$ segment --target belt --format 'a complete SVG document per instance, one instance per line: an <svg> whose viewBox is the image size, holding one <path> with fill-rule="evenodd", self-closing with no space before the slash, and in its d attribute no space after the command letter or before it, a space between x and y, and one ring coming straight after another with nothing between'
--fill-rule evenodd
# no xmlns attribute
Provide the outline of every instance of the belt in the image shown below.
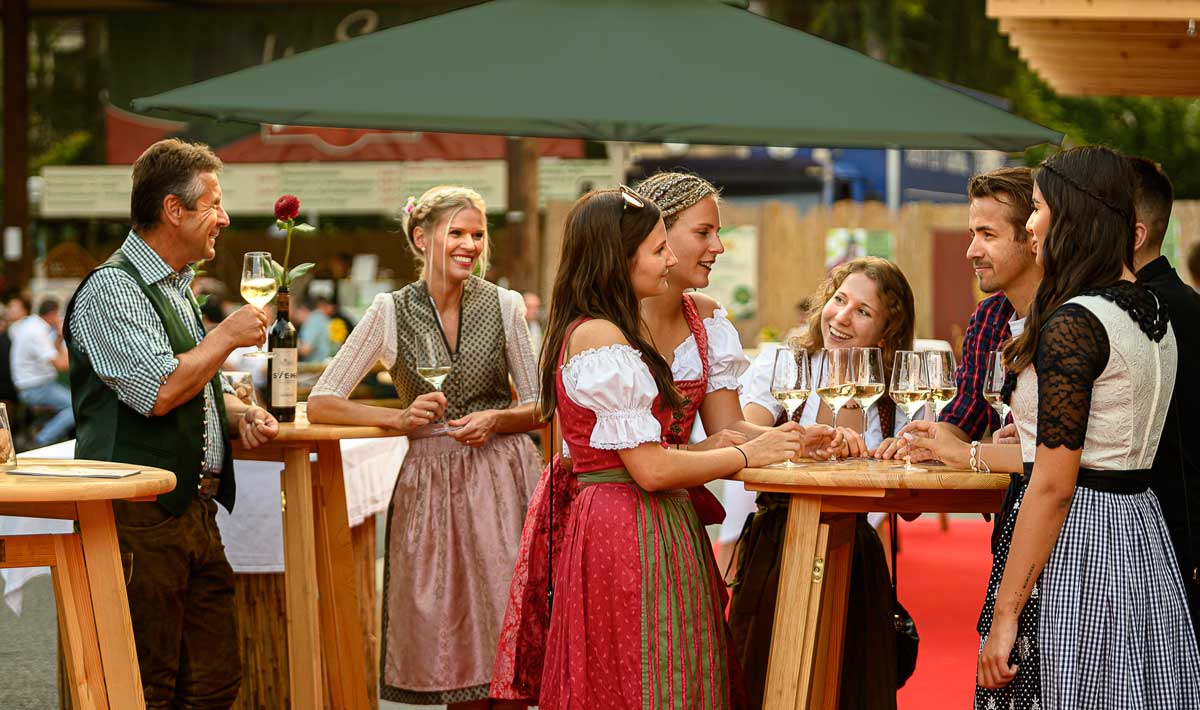
<svg viewBox="0 0 1200 710"><path fill-rule="evenodd" d="M1102 492L1124 495L1131 495L1144 492L1150 488L1151 469L1117 470L1100 470L1081 467L1078 472L1076 486ZM1000 532L1006 519L1011 512L1021 492L1029 482L1034 466L1034 462L1023 462L1024 474L1010 474L1010 483L1006 490L1000 510L996 518L991 539L993 555L997 550Z"/></svg>
<svg viewBox="0 0 1200 710"><path fill-rule="evenodd" d="M588 472L579 474L577 478L581 486L593 485L605 483L634 483L633 479L625 468L614 468Z"/></svg>
<svg viewBox="0 0 1200 710"><path fill-rule="evenodd" d="M197 487L197 497L203 500L213 499L217 494L220 483L220 477L208 475L202 472Z"/></svg>

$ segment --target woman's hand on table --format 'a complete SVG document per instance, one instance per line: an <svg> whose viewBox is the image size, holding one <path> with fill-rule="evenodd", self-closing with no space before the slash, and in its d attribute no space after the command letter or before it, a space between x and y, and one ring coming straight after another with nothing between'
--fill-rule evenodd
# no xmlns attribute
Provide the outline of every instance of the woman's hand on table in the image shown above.
<svg viewBox="0 0 1200 710"><path fill-rule="evenodd" d="M802 451L803 445L802 428L797 425L790 427L786 424L770 430L738 446L746 457L747 467L754 468L763 467L795 458Z"/></svg>
<svg viewBox="0 0 1200 710"><path fill-rule="evenodd" d="M467 415L459 419L446 422L451 428L446 434L465 446L476 448L484 446L496 431L498 413L494 410L481 410Z"/></svg>
<svg viewBox="0 0 1200 710"><path fill-rule="evenodd" d="M746 435L735 430L729 429L723 429L700 442L686 447L693 451L701 451L714 450L730 446L741 445L747 441Z"/></svg>
<svg viewBox="0 0 1200 710"><path fill-rule="evenodd" d="M902 434L901 436L886 438L875 451L870 454L874 458L885 460L899 459L904 457L906 441ZM927 449L914 450L909 447L910 461L917 462L931 460L935 458Z"/></svg>
<svg viewBox="0 0 1200 710"><path fill-rule="evenodd" d="M239 436L244 447L248 449L252 449L268 442L277 436L279 429L278 421L268 412L260 406L252 405L245 410L238 422Z"/></svg>
<svg viewBox="0 0 1200 710"><path fill-rule="evenodd" d="M1020 444L1020 438L1015 424L1011 423L1005 425L993 433L993 439L992 443L997 444Z"/></svg>
<svg viewBox="0 0 1200 710"><path fill-rule="evenodd" d="M953 435L945 426L936 422L917 420L905 425L897 438L902 443L897 456L909 456L912 461L938 460L957 468L969 468L970 444Z"/></svg>
<svg viewBox="0 0 1200 710"><path fill-rule="evenodd" d="M406 433L428 424L441 417L448 404L444 394L440 392L429 392L421 395L414 399L408 408L396 411L394 423L388 427Z"/></svg>
<svg viewBox="0 0 1200 710"><path fill-rule="evenodd" d="M797 426L802 431L805 455L819 459L828 459L832 452L840 450L843 445L843 436L839 429L823 424L810 424L802 427L792 422L786 422L780 427Z"/></svg>
<svg viewBox="0 0 1200 710"><path fill-rule="evenodd" d="M977 682L981 687L995 689L1007 686L1015 677L1019 666L1008 664L1016 639L1017 623L1015 618L1010 621L997 617L993 619L988 637L979 655L977 670Z"/></svg>

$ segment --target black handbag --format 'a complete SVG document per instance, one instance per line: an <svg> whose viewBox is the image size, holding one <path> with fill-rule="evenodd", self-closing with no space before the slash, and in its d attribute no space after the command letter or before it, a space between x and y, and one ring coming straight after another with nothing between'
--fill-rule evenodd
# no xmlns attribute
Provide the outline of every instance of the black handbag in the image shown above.
<svg viewBox="0 0 1200 710"><path fill-rule="evenodd" d="M915 671L920 638L913 618L899 602L897 594L897 528L898 517L893 512L890 516L889 525L891 557L891 576L893 623L896 636L896 689L902 688Z"/></svg>

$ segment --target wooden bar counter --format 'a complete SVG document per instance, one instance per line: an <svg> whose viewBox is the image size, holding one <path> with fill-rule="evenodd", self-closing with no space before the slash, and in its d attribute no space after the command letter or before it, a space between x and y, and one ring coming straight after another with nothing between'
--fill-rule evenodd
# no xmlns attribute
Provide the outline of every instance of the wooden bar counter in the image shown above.
<svg viewBox="0 0 1200 710"><path fill-rule="evenodd" d="M282 461L285 467L280 481L283 512L285 599L290 706L298 710L318 710L324 707L358 710L376 706L377 685L364 638L364 618L373 618L374 608L365 611L360 603L360 576L373 578L373 559L369 576L356 571L354 546L348 520L340 440L397 436L396 432L380 428L310 424L301 422L281 424L278 438L250 451L235 443L235 458L246 460ZM243 659L246 674L256 672L249 659ZM374 587L363 595L373 607ZM315 452L317 458L315 475L309 456ZM373 551L373 525L369 545Z"/></svg>
<svg viewBox="0 0 1200 710"><path fill-rule="evenodd" d="M790 503L784 541L777 606L764 699L765 710L801 710L837 707L855 514L866 512L997 512L1009 480L1008 474L978 474L929 463L916 464L928 471L903 471L902 463L859 459L836 465L817 461L801 461L802 468L745 469L731 478L742 481L748 490L790 494Z"/></svg>
<svg viewBox="0 0 1200 710"><path fill-rule="evenodd" d="M19 535L0 537L0 567L51 566L69 691L73 706L85 710L145 707L112 508L112 500L144 501L175 488L175 475L161 469L104 462L18 457L18 466L48 467L68 471L79 467L119 470L136 469L140 472L123 478L74 478L18 475L0 472L0 515L77 520L78 533L63 534Z"/></svg>

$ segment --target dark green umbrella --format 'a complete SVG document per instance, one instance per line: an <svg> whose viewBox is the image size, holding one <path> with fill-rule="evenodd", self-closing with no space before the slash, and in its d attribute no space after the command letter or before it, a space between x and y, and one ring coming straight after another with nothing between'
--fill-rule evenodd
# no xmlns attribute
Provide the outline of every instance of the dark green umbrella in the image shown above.
<svg viewBox="0 0 1200 710"><path fill-rule="evenodd" d="M1061 141L1060 134L951 89L717 0L494 0L134 101L134 110L165 109L222 119L263 123L704 144L1021 150L1033 144Z"/></svg>

